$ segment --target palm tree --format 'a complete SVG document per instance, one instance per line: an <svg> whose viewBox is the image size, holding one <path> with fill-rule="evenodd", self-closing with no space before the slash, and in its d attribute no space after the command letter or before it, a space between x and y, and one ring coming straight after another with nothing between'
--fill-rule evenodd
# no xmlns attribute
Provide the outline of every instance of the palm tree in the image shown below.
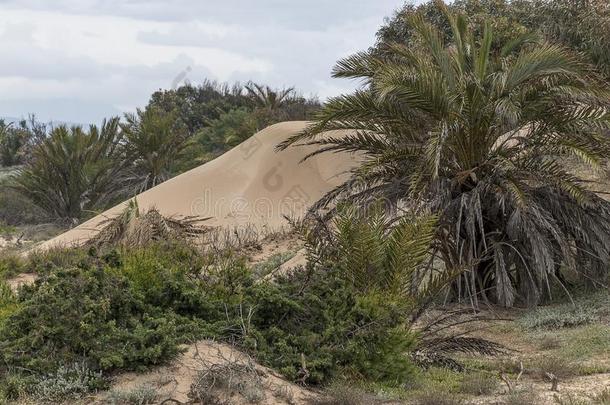
<svg viewBox="0 0 610 405"><path fill-rule="evenodd" d="M135 114L125 114L125 123L121 125L123 131L127 158L132 162L130 182L135 184L135 192L137 193L153 187L171 178L175 173L176 168L185 157L188 148L191 144L188 132L178 119L177 114L166 112L156 107L150 107L143 111L138 109Z"/></svg>
<svg viewBox="0 0 610 405"><path fill-rule="evenodd" d="M532 46L518 38L495 51L491 47L493 36L489 26L484 26L482 40L476 40L464 16L447 13L452 29L453 44L445 44L439 31L417 14L410 21L417 34L418 46L391 45L391 51L381 56L363 52L339 61L333 72L335 77L364 80L364 86L353 93L330 99L312 124L305 131L286 140L278 148L304 144L316 145L318 149L307 157L327 152L348 152L362 154L363 164L352 171L352 179L328 193L312 209L327 207L331 202L344 201L361 204L381 198L410 213L433 212L439 216L435 248L448 270L465 270L453 287L456 294L469 297L476 306L481 297L509 307L518 299L531 305L538 302L555 280L561 284L566 271L574 270L590 281L606 277L610 253L610 204L588 189L586 182L569 166L579 162L587 169L597 170L610 151L609 141L602 131L609 127L608 94L587 81L589 70L575 55L560 47L543 43ZM353 135L341 137L329 135L328 130L353 129Z"/></svg>
<svg viewBox="0 0 610 405"><path fill-rule="evenodd" d="M259 85L255 83L248 83L245 87L248 94L254 101L257 107L270 111L276 111L280 109L294 97L294 87L278 90L274 90L268 86Z"/></svg>
<svg viewBox="0 0 610 405"><path fill-rule="evenodd" d="M78 126L73 127L61 126L54 128L48 137L33 147L31 157L14 179L14 188L55 218L69 220L76 222L84 216L87 211L105 207L107 203L112 202L120 193L118 178L122 168L119 158L119 145L121 141L118 117L102 122L101 127L91 126L88 131Z"/></svg>

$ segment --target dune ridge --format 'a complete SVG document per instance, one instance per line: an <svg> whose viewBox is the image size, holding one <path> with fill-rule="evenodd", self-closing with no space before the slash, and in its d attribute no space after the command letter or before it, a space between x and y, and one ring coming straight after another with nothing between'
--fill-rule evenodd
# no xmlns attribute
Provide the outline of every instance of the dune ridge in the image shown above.
<svg viewBox="0 0 610 405"><path fill-rule="evenodd" d="M349 154L321 154L301 163L302 158L314 148L307 146L276 152L275 146L288 137L303 130L307 125L307 121L292 121L275 124L264 129L234 148L217 158L171 179L136 196L139 207L143 212L153 207L166 216L191 216L210 217L206 225L219 227L234 228L247 225L275 229L287 224L284 216L300 217L308 207L328 191L346 180L348 171L356 162L356 157ZM128 205L125 201L76 227L36 247L43 250L54 247L80 245L87 241L99 231L100 223L119 214Z"/></svg>

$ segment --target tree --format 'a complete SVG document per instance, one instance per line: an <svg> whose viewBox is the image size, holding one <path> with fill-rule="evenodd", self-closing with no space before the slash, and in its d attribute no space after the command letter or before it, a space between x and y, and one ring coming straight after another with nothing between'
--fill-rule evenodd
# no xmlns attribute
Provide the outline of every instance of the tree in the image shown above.
<svg viewBox="0 0 610 405"><path fill-rule="evenodd" d="M339 61L332 74L336 77L365 80L365 86L353 93L330 99L318 115L317 120L302 133L287 139L279 148L302 143L318 146L308 157L327 152L361 153L364 160L361 166L352 170L352 180L327 193L312 209L327 207L331 202L348 201L361 205L380 198L397 207L412 213L431 212L438 214L437 251L449 271L465 271L454 287L456 294L467 295L476 303L482 297L510 307L518 298L530 304L536 304L554 281L562 282L564 271L576 271L587 279L607 278L607 264L610 258L610 204L588 189L585 180L568 167L578 161L587 169L596 170L610 151L609 141L601 132L609 127L608 94L587 81L588 67L564 48L546 43L526 47L524 36L494 51L492 28L486 23L479 41L463 15L451 13L441 6L451 27L452 43L445 43L441 32L418 13L409 19L421 45L416 47L394 44L382 55L363 52ZM337 137L325 132L338 129L355 130L352 135Z"/></svg>
<svg viewBox="0 0 610 405"><path fill-rule="evenodd" d="M494 31L492 47L497 48L521 34L530 33L533 37L538 36L544 37L547 41L565 46L582 53L597 66L606 79L610 77L610 4L604 0L455 0L448 8L455 12L462 12L469 16L470 25L478 39L482 38L482 24L489 21ZM452 33L449 22L437 6L438 0L430 0L418 6L407 4L395 12L378 31L376 44L372 51L381 53L390 44L396 42L413 46L416 30L409 23L410 17L417 13L422 13L426 19L441 31L445 40L451 40Z"/></svg>
<svg viewBox="0 0 610 405"><path fill-rule="evenodd" d="M75 222L84 217L88 211L102 208L117 197L120 193L118 177L122 167L118 159L121 137L118 117L103 122L100 127L92 126L87 131L80 127L59 126L52 130L49 137L33 147L31 157L14 179L14 188L48 213L54 218L74 221Z"/></svg>
<svg viewBox="0 0 610 405"><path fill-rule="evenodd" d="M246 86L247 93L252 99L257 107L271 111L276 111L281 109L294 95L294 87L278 90L274 90L268 86L259 85L255 83L251 83Z"/></svg>
<svg viewBox="0 0 610 405"><path fill-rule="evenodd" d="M138 109L135 114L131 113L125 114L125 123L121 125L125 146L125 153L130 164L130 173L129 182L135 185L135 194L153 187L167 180L173 176L191 144L191 139L187 130L177 118L177 112L166 112L153 106L143 111Z"/></svg>
<svg viewBox="0 0 610 405"><path fill-rule="evenodd" d="M23 164L31 153L32 147L43 140L47 134L47 126L37 121L35 115L30 115L27 119L23 119L17 123L7 123L3 120L0 120L0 164L7 167Z"/></svg>

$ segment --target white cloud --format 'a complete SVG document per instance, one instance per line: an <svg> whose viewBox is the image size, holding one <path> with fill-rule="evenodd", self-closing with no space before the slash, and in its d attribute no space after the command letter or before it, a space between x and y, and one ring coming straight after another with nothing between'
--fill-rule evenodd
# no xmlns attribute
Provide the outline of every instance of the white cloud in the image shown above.
<svg viewBox="0 0 610 405"><path fill-rule="evenodd" d="M0 116L38 112L44 120L51 118L70 121L97 120L120 111L144 105L152 92L160 88L170 88L181 74L196 83L206 78L223 81L252 79L276 86L295 85L304 92L326 97L351 88L350 84L330 79L330 69L338 58L371 45L377 28L385 16L401 4L401 0L340 1L312 0L308 2L292 2L276 0L249 1L241 0L209 1L179 0L168 1L150 0L60 0L52 2L37 0L6 0L0 4L0 54L3 60L0 66Z"/></svg>

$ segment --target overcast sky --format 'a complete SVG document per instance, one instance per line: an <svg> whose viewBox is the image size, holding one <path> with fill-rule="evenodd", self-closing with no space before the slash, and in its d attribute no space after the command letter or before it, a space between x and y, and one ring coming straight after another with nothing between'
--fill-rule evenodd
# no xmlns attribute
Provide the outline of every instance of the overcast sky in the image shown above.
<svg viewBox="0 0 610 405"><path fill-rule="evenodd" d="M323 99L351 88L350 82L330 78L330 69L337 59L374 43L374 34L386 16L403 4L404 0L147 0L0 0L0 116L17 117L36 112L40 119L88 123L145 105L151 93L160 88L170 88L186 80L196 84L207 78L223 81L245 81L250 79L277 87L294 85L306 94L314 94Z"/></svg>

